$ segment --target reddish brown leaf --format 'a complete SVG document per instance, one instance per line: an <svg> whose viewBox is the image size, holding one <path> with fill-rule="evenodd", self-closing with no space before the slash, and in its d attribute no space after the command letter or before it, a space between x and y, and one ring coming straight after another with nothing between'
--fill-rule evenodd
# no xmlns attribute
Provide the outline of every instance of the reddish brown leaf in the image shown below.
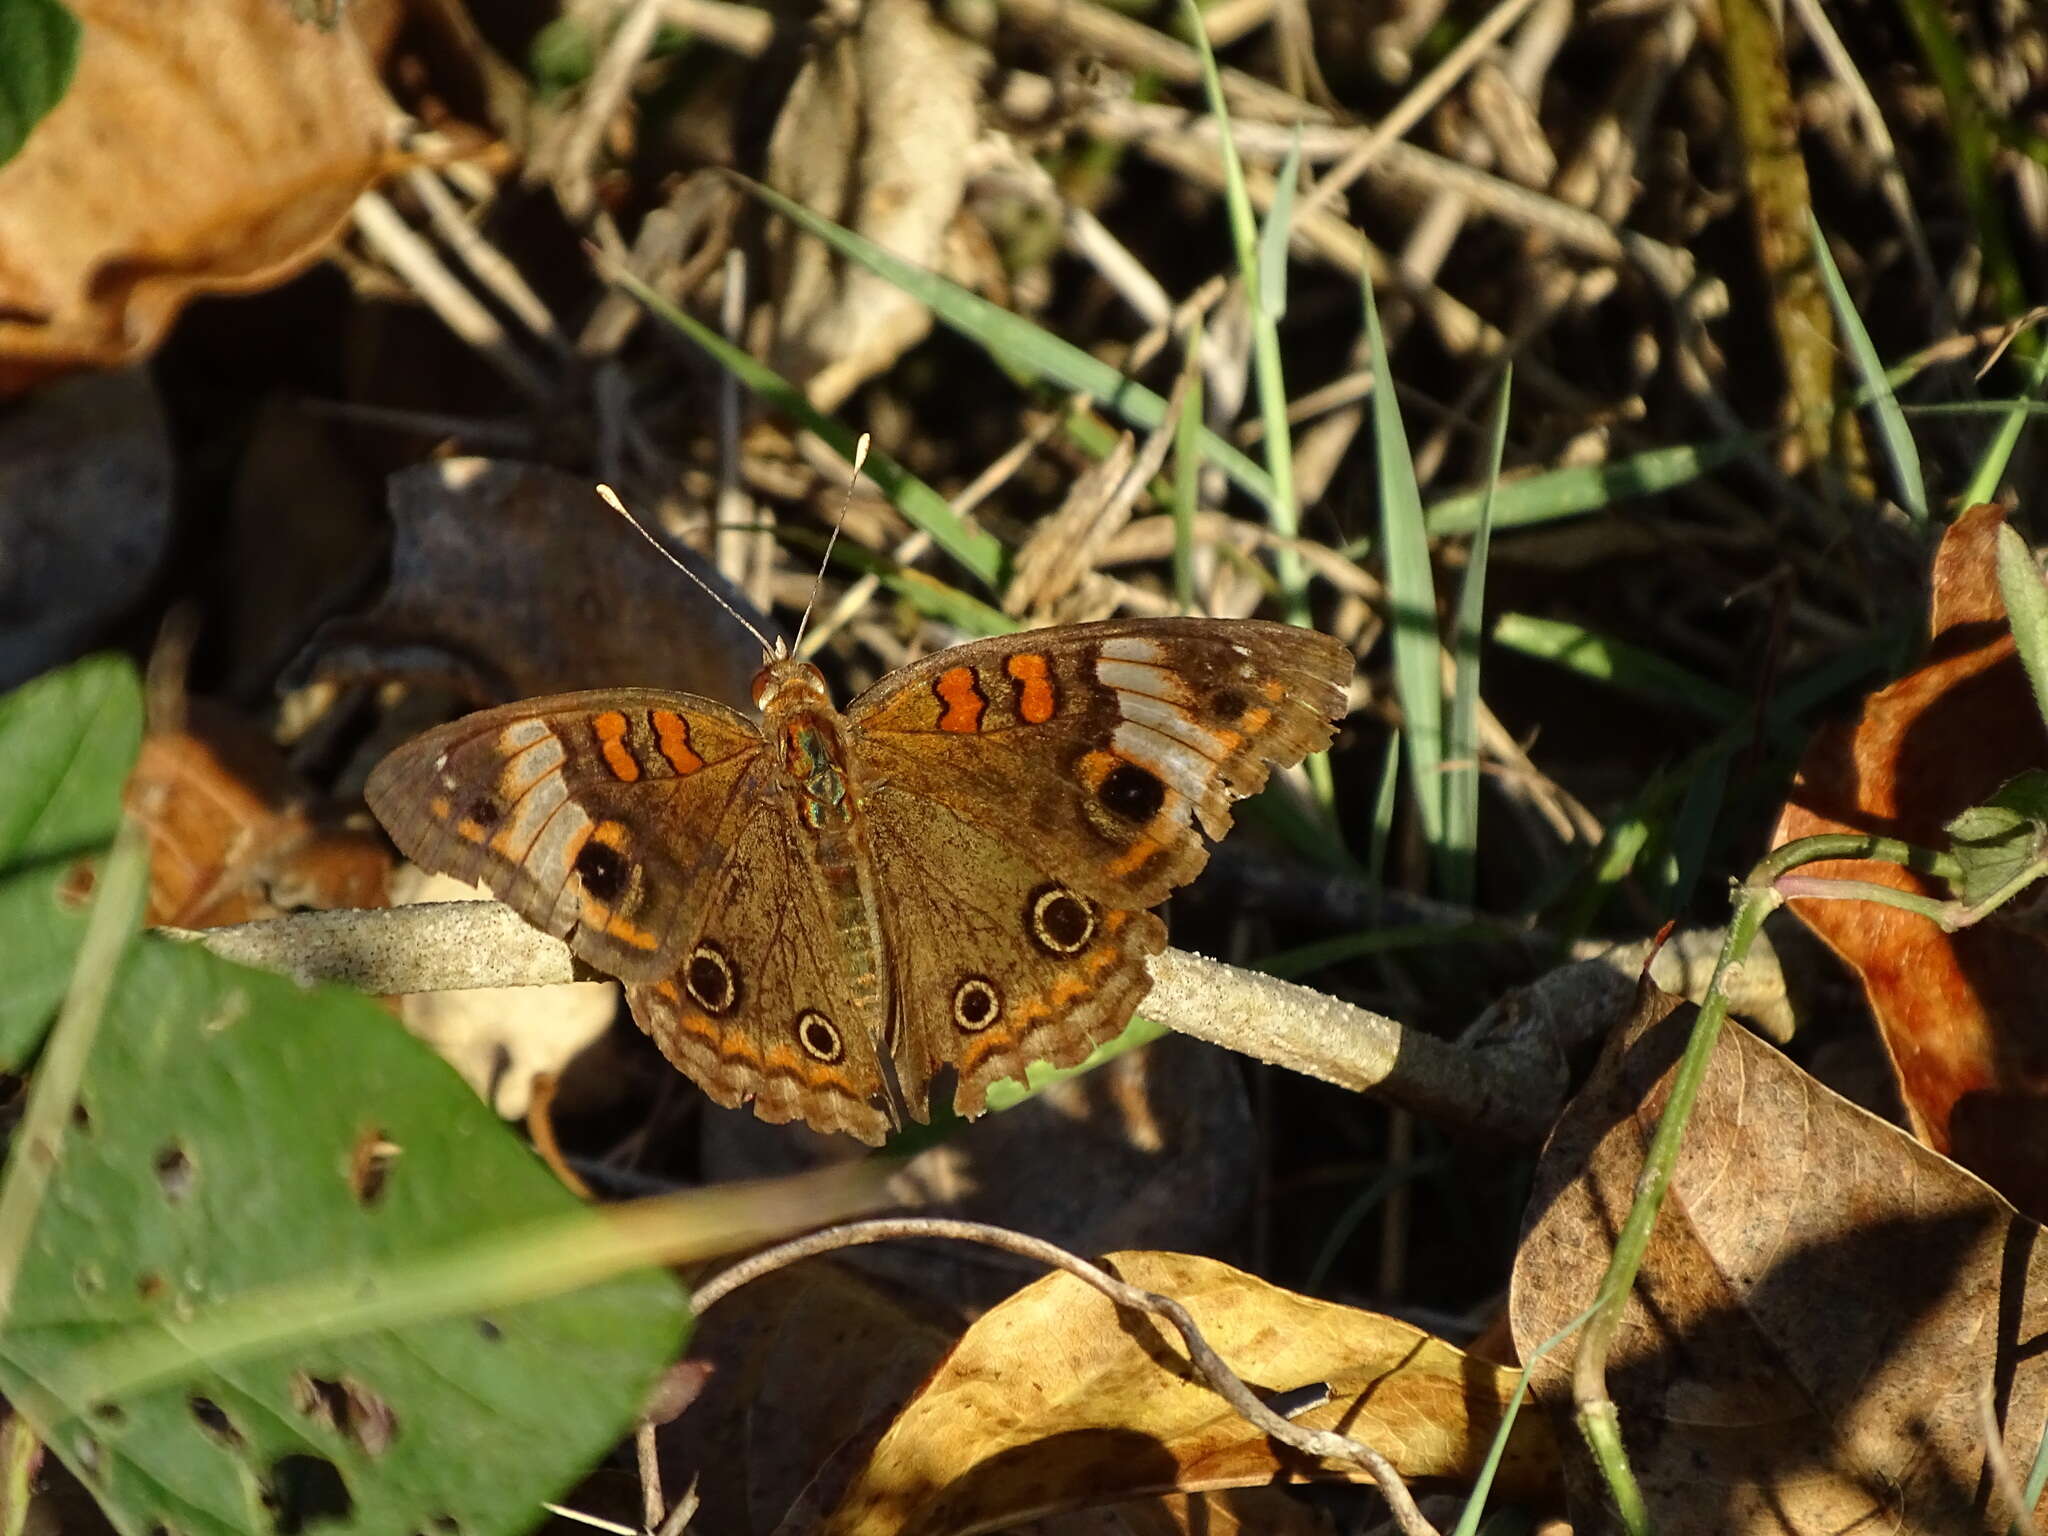
<svg viewBox="0 0 2048 1536"><path fill-rule="evenodd" d="M384 906L391 859L380 841L364 833L316 825L305 808L307 797L266 737L223 710L194 703L182 730L153 729L146 737L127 789L128 803L148 834L151 853L149 923L183 927L211 927L274 916L289 910Z"/></svg>
<svg viewBox="0 0 2048 1536"><path fill-rule="evenodd" d="M1063 1272L1034 1282L977 1321L887 1431L823 1530L835 1536L992 1532L1052 1512L1127 1501L1139 1495L1238 1488L1307 1480L1363 1481L1356 1465L1316 1463L1281 1449L1192 1376L1178 1333L1153 1319L1123 1315L1099 1292ZM1181 1301L1221 1357L1258 1390L1270 1393L1327 1383L1330 1401L1300 1415L1297 1423L1344 1432L1377 1448L1409 1479L1471 1480L1498 1426L1516 1373L1476 1360L1405 1322L1293 1294L1215 1261L1187 1255L1138 1252L1104 1260L1122 1279ZM1557 1456L1540 1417L1519 1418L1496 1487L1502 1498L1551 1497Z"/></svg>
<svg viewBox="0 0 2048 1536"><path fill-rule="evenodd" d="M1990 1496L1982 1414L1988 1394L2014 1465L2026 1467L2048 1416L2048 1360L2038 1347L2048 1320L2048 1255L2039 1229L1969 1173L1829 1091L1747 1030L1730 1024L1720 1038L1608 1368L1609 1389L1656 1528L1667 1536L1905 1530L2002 1532L2012 1512ZM1635 1021L1610 1044L1588 1087L1569 1105L1543 1156L1511 1292L1515 1341L1526 1359L1592 1301L1629 1204L1695 1010L1647 986ZM1571 1422L1570 1343L1536 1362L1537 1393L1563 1427ZM1595 1525L1605 1496L1583 1462L1572 1465L1581 1511Z"/></svg>
<svg viewBox="0 0 2048 1536"><path fill-rule="evenodd" d="M2048 1136L2039 1099L2048 1083L2048 950L2039 934L1994 919L1952 935L1914 913L1860 901L1794 901L1791 908L1859 973L1894 1067L1914 1130L1931 1146L1978 1172L2033 1215L2048 1214ZM2002 513L1985 505L1965 513L1945 536L1934 566L1930 648L1924 666L1870 697L1856 727L1823 732L1810 749L1773 837L1774 845L1822 832L1877 832L1926 846L1945 845L1944 824L2025 769L2048 766L2048 740L2016 656L1996 582L1995 549ZM1948 894L1897 866L1870 861L1834 861L1802 867L1803 875L1870 881L1929 894Z"/></svg>
<svg viewBox="0 0 2048 1536"><path fill-rule="evenodd" d="M66 95L0 173L0 391L12 392L43 376L81 366L110 367L148 354L184 302L199 293L249 291L278 283L316 258L343 224L356 197L397 164L389 135L394 110L379 82L372 52L393 24L393 5L343 6L343 23L326 30L281 0L196 0L171 7L144 0L71 0L84 29L77 71Z"/></svg>

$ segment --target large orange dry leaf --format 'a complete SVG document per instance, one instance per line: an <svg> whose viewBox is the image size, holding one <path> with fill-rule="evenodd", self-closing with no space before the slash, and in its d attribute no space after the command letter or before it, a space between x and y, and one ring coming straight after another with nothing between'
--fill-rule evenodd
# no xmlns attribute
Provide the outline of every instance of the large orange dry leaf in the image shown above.
<svg viewBox="0 0 2048 1536"><path fill-rule="evenodd" d="M0 391L13 392L43 376L81 366L113 366L148 353L184 301L199 293L245 291L276 283L315 259L342 225L356 197L395 164L388 125L392 111L370 50L391 25L391 4L349 5L332 31L296 18L287 0L71 0L84 30L76 76L61 102L33 131L20 155L0 168Z"/></svg>
<svg viewBox="0 0 2048 1536"><path fill-rule="evenodd" d="M2048 1214L2048 955L2041 935L1998 918L1950 935L1922 916L1862 901L1794 901L1791 906L1861 977L1917 1135L1990 1181L2037 1218ZM1985 505L1968 511L1946 534L1934 565L1930 649L1924 666L1870 697L1856 727L1821 734L1809 751L1774 835L1773 845L1821 832L1877 832L1925 846L1945 846L1944 824L2024 770L2048 767L2048 740L2012 643L1995 573L2000 510ZM1938 896L1948 893L1894 865L1867 861L1835 861L1802 867L1801 875L1863 880Z"/></svg>
<svg viewBox="0 0 2048 1536"><path fill-rule="evenodd" d="M1819 1084L1772 1047L1733 1024L1718 1039L1652 1239L1618 1331L1606 1376L1629 1453L1660 1536L1801 1536L1848 1532L2003 1533L2014 1512L1995 1492L1985 1448L1987 1411L2002 1425L2007 1458L2024 1473L2048 1417L2048 1251L2039 1228L1971 1174ZM1569 1105L1543 1154L1513 1278L1512 1319L1516 1348L1527 1359L1591 1302L1607 1267L1696 1011L1646 984L1635 1021L1610 1043L1590 1083ZM1561 1425L1572 1423L1570 1343L1536 1361L1536 1394ZM1571 1467L1583 1528L1601 1527L1606 1495L1579 1451Z"/></svg>
<svg viewBox="0 0 2048 1536"><path fill-rule="evenodd" d="M1053 1274L1023 1289L975 1322L883 1436L822 1530L833 1536L919 1536L1004 1530L1033 1517L1172 1491L1214 1490L1313 1480L1367 1480L1357 1466L1309 1461L1276 1445L1193 1377L1179 1335L1157 1319L1122 1314L1099 1292L1066 1274ZM1327 1383L1330 1401L1299 1416L1302 1425L1341 1431L1380 1450L1407 1479L1472 1480L1499 1425L1517 1373L1476 1359L1404 1322L1290 1293L1210 1259L1133 1251L1103 1261L1125 1281L1181 1301L1223 1360L1263 1394ZM1525 1413L1517 1422L1495 1487L1500 1497L1545 1500L1555 1497L1556 1453L1540 1416Z"/></svg>

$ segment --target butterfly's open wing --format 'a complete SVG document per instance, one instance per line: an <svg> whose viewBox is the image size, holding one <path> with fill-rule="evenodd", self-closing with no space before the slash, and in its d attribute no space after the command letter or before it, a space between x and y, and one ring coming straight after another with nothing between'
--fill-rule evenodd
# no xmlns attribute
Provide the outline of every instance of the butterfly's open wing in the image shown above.
<svg viewBox="0 0 2048 1536"><path fill-rule="evenodd" d="M867 834L887 915L892 1007L888 1041L909 1112L922 1120L931 1082L948 1063L958 1070L953 1106L967 1117L982 1112L990 1085L1021 1074L1035 1061L1072 1066L1122 1029L1151 983L1144 961L1165 946L1165 926L1153 912L1101 907L1040 865L1045 848L1028 851L947 805L886 785L867 798Z"/></svg>
<svg viewBox="0 0 2048 1536"><path fill-rule="evenodd" d="M1199 872L1208 857L1201 833L1218 838L1231 826L1231 803L1262 788L1272 766L1289 766L1329 744L1354 664L1340 641L1301 627L1251 621L1152 619L1077 625L974 642L935 654L887 676L846 711L858 734L862 786L885 785L946 803L1006 846L1038 853L1072 887L1107 910L1148 908Z"/></svg>
<svg viewBox="0 0 2048 1536"><path fill-rule="evenodd" d="M824 877L801 838L786 802L765 790L738 827L731 857L706 890L699 923L673 976L628 990L634 1015L670 1060L718 1103L733 1108L750 1099L757 1115L775 1124L800 1118L819 1132L843 1131L872 1145L880 1144L895 1119L877 1052L879 977L859 974L834 919Z"/></svg>
<svg viewBox="0 0 2048 1536"><path fill-rule="evenodd" d="M682 965L711 877L728 859L736 829L735 786L761 758L762 739L752 719L708 700L650 690L610 690L538 698L473 714L414 738L381 760L367 780L366 799L401 850L419 866L485 886L529 921L564 940L579 958L628 982L657 983Z"/></svg>

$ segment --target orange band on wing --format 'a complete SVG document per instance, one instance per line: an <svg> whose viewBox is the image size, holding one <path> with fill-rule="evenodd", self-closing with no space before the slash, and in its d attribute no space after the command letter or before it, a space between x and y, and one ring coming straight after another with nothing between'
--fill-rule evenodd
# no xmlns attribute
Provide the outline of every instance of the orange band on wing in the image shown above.
<svg viewBox="0 0 2048 1536"><path fill-rule="evenodd" d="M1030 725L1043 724L1056 713L1057 701L1046 656L1035 653L1021 653L1007 658L1006 667L1007 674L1019 685L1017 708L1020 718Z"/></svg>
<svg viewBox="0 0 2048 1536"><path fill-rule="evenodd" d="M625 743L628 722L620 711L607 711L592 717L591 725L606 765L615 778L626 783L636 782L641 774L640 764Z"/></svg>
<svg viewBox="0 0 2048 1536"><path fill-rule="evenodd" d="M941 674L934 682L934 690L944 709L938 723L939 730L952 733L974 733L979 730L986 703L979 689L973 669L966 666L956 666Z"/></svg>
<svg viewBox="0 0 2048 1536"><path fill-rule="evenodd" d="M673 711L657 709L650 712L649 721L655 733L659 750L678 775L687 776L704 767L702 758L691 748L688 722Z"/></svg>

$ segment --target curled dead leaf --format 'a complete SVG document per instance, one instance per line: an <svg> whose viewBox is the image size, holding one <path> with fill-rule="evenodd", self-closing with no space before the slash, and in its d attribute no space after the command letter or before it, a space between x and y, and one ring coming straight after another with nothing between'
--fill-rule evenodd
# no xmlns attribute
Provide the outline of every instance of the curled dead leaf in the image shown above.
<svg viewBox="0 0 2048 1536"><path fill-rule="evenodd" d="M1922 1140L1988 1179L2030 1214L2048 1216L2048 1129L2042 1098L2048 1090L2048 991L2041 986L2048 950L2041 932L1996 919L1950 934L1923 916L1863 901L1794 901L1789 905L1860 977L1894 1068L1912 1127ZM1946 846L1946 823L2027 769L2048 767L2048 740L2014 648L1996 577L1996 539L2004 515L1993 506L1967 511L1945 535L1934 566L1929 655L1921 667L1869 697L1855 727L1823 732L1809 749L1772 839L1775 845L1826 832L1876 832L1925 846ZM1802 876L1869 881L1933 896L1948 892L1895 865L1873 861L1830 861L1801 867Z"/></svg>
<svg viewBox="0 0 2048 1536"><path fill-rule="evenodd" d="M2048 1360L2038 1347L2048 1320L2048 1254L2039 1229L1975 1177L1830 1091L1744 1028L1723 1028L1608 1367L1609 1388L1654 1527L1669 1536L1898 1530L2003 1532L2012 1514L1991 1494L1980 1414L1988 1392L2014 1466L2026 1467L2048 1419ZM1525 1360L1590 1303L1608 1264L1695 1011L1646 984L1633 1023L1611 1041L1590 1083L1569 1105L1543 1155L1512 1283L1513 1339ZM1571 1436L1571 1343L1534 1362L1537 1397ZM1606 1495L1580 1451L1568 1466L1580 1512L1597 1526Z"/></svg>
<svg viewBox="0 0 2048 1536"><path fill-rule="evenodd" d="M1309 1481L1365 1481L1360 1467L1308 1461L1276 1445L1194 1377L1178 1335L1159 1319L1123 1315L1102 1294L1071 1275L1056 1272L1024 1288L974 1323L884 1435L822 1530L833 1536L919 1536L1001 1530L1034 1516L1164 1494ZM1326 1384L1328 1401L1299 1415L1295 1423L1340 1431L1386 1454L1404 1478L1467 1482L1475 1475L1500 1422L1517 1373L1478 1360L1402 1321L1290 1293L1211 1259L1136 1251L1102 1261L1123 1280L1181 1301L1221 1357L1262 1395ZM1495 1486L1501 1497L1541 1501L1554 1496L1557 1457L1545 1425L1531 1414L1517 1420Z"/></svg>
<svg viewBox="0 0 2048 1536"><path fill-rule="evenodd" d="M397 114L379 82L375 58L396 25L397 6L387 3L345 6L341 24L326 28L279 0L198 0L172 7L141 0L72 0L84 32L71 88L0 172L0 392L15 392L39 378L81 366L111 367L148 354L182 305L195 294L250 291L278 283L318 257L346 220L355 198L399 165L390 127Z"/></svg>

